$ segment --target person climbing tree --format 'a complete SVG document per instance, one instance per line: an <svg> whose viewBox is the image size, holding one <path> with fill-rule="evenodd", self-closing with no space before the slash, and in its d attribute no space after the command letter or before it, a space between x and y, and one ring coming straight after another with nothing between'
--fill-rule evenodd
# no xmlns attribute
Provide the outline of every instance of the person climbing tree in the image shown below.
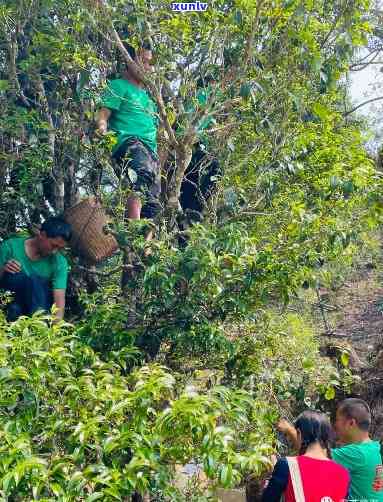
<svg viewBox="0 0 383 502"><path fill-rule="evenodd" d="M71 238L71 226L60 218L52 217L44 222L37 236L31 238L25 237L15 237L7 239L0 244L0 288L14 293L14 300L8 307L7 317L9 321L14 321L21 315L30 315L39 310L49 311L53 303L57 306L56 318L60 319L64 318L65 302L65 293L67 284L68 266L66 259L59 251L65 247Z"/></svg>
<svg viewBox="0 0 383 502"><path fill-rule="evenodd" d="M118 175L130 192L126 202L126 209L125 214L128 219L153 218L158 214L161 209L160 198L161 182L157 152L157 130L158 122L156 105L144 88L139 76L127 65L123 72L122 78L109 81L108 85L101 99L101 107L99 111L97 123L99 133L105 134L109 129L117 134L117 141L112 154L118 165ZM133 60L142 64L145 70L149 72L151 68L152 52L150 47L146 45L137 51L132 46L126 46L127 51Z"/></svg>
<svg viewBox="0 0 383 502"><path fill-rule="evenodd" d="M198 137L198 141L194 146L191 161L185 172L181 187L180 203L182 210L186 215L190 223L197 221L202 219L202 212L208 200L214 192L217 182L217 177L220 172L220 168L217 158L210 152L208 137L205 130L215 122L214 118L207 116L197 125ZM210 95L216 84L216 82L210 74L204 78L200 78L197 83L197 91L196 96L199 106L206 106ZM190 104L185 107L187 113L194 113L195 107Z"/></svg>

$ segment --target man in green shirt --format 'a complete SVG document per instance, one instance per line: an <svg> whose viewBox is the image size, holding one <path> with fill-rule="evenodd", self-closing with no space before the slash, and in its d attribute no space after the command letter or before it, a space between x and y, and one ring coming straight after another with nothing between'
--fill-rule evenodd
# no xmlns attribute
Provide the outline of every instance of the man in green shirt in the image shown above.
<svg viewBox="0 0 383 502"><path fill-rule="evenodd" d="M351 484L349 500L366 500L369 502L383 502L383 470L380 446L380 442L371 440L369 436L369 430L371 423L371 414L367 403L361 399L349 398L341 402L337 409L335 428L339 441L342 446L331 450L333 460L347 468L349 470L351 478Z"/></svg>
<svg viewBox="0 0 383 502"><path fill-rule="evenodd" d="M351 484L348 502L383 502L383 468L379 442L371 440L369 436L369 430L371 423L371 415L367 402L356 398L348 398L341 402L337 408L335 427L340 446L331 450L332 459L349 470L351 479ZM296 448L298 442L295 428L287 420L281 419L277 426L278 430L286 435Z"/></svg>
<svg viewBox="0 0 383 502"><path fill-rule="evenodd" d="M66 258L58 252L66 246L71 237L71 226L60 218L51 217L42 224L40 232L34 237L15 237L7 239L0 244L0 288L12 292L14 296L14 302L8 307L8 320L12 321L21 315L30 315L39 310L49 311L53 303L57 306L56 318L62 319L64 315L65 303L65 293L67 284L68 266Z"/></svg>
<svg viewBox="0 0 383 502"><path fill-rule="evenodd" d="M123 74L123 78L110 81L101 99L101 106L98 117L98 131L103 135L109 129L117 134L117 143L112 153L119 166L118 174L124 181L128 180L131 191L126 203L126 214L129 219L154 218L161 209L160 198L161 182L157 152L157 132L158 122L156 105L144 88L143 83L131 67L127 67ZM151 67L152 51L146 47L136 51L131 45L126 48L133 60L141 62L145 70L150 71Z"/></svg>

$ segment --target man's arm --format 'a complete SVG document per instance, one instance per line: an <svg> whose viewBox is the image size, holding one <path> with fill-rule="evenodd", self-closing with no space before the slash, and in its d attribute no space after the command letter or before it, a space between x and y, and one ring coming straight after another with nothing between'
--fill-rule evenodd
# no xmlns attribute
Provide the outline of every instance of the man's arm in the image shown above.
<svg viewBox="0 0 383 502"><path fill-rule="evenodd" d="M103 107L99 109L97 120L97 128L100 134L104 134L107 132L108 126L108 121L111 115L111 110L107 108Z"/></svg>
<svg viewBox="0 0 383 502"><path fill-rule="evenodd" d="M8 241L6 240L0 243L0 281L6 272L11 273L17 273L21 271L20 263L15 260L13 260L11 248Z"/></svg>
<svg viewBox="0 0 383 502"><path fill-rule="evenodd" d="M65 294L66 290L64 289L54 289L53 292L53 297L55 306L56 305L57 309L56 318L57 320L61 320L64 318L65 304Z"/></svg>
<svg viewBox="0 0 383 502"><path fill-rule="evenodd" d="M276 426L277 429L286 436L286 437L291 443L295 450L299 450L299 445L298 441L297 432L295 428L289 421L284 418L283 418L281 419L280 419Z"/></svg>

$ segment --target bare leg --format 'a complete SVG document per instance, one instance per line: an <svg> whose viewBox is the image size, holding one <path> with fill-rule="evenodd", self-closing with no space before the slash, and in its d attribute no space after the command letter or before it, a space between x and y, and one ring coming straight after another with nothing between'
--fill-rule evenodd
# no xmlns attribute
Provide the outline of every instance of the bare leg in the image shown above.
<svg viewBox="0 0 383 502"><path fill-rule="evenodd" d="M127 202L126 211L126 215L128 219L140 219L141 215L142 204L140 200L137 196L132 195L128 197Z"/></svg>
<svg viewBox="0 0 383 502"><path fill-rule="evenodd" d="M126 212L126 216L128 219L139 220L141 217L142 204L140 198L134 195L130 195L127 200ZM149 230L145 236L145 240L148 241L152 240L153 236L153 230ZM148 248L144 251L144 255L147 256L150 254L150 249Z"/></svg>

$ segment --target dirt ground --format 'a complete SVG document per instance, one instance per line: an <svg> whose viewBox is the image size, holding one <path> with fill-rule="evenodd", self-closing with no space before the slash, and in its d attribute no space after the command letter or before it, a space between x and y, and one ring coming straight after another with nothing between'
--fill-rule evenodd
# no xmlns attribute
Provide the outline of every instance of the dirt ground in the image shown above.
<svg viewBox="0 0 383 502"><path fill-rule="evenodd" d="M340 292L333 299L333 304L336 309L330 316L330 322L333 328L333 335L337 338L345 338L350 341L360 357L367 363L372 361L375 357L377 348L382 344L383 336L383 279L382 274L375 269L367 268L363 273L358 274L351 280L345 284Z"/></svg>
<svg viewBox="0 0 383 502"><path fill-rule="evenodd" d="M350 366L361 378L360 382L353 390L353 395L365 399L371 407L373 421L371 435L383 442L383 261L380 257L374 265L370 264L364 265L355 270L351 278L336 291L320 289L317 295L303 296L293 309L298 312L309 314L315 321L319 334L323 336L323 345L326 355L331 355L326 351L330 347L348 347L350 351ZM248 502L259 502L261 492L258 480L253 480L247 485L248 495Z"/></svg>
<svg viewBox="0 0 383 502"><path fill-rule="evenodd" d="M383 441L383 268L380 264L375 267L366 266L356 272L353 277L336 292L320 291L319 295L321 300L322 308L318 309L322 321L324 338L328 343L336 345L349 344L353 349L350 354L350 365L361 378L360 384L354 389L355 393L367 401L370 405L373 417L372 436Z"/></svg>

